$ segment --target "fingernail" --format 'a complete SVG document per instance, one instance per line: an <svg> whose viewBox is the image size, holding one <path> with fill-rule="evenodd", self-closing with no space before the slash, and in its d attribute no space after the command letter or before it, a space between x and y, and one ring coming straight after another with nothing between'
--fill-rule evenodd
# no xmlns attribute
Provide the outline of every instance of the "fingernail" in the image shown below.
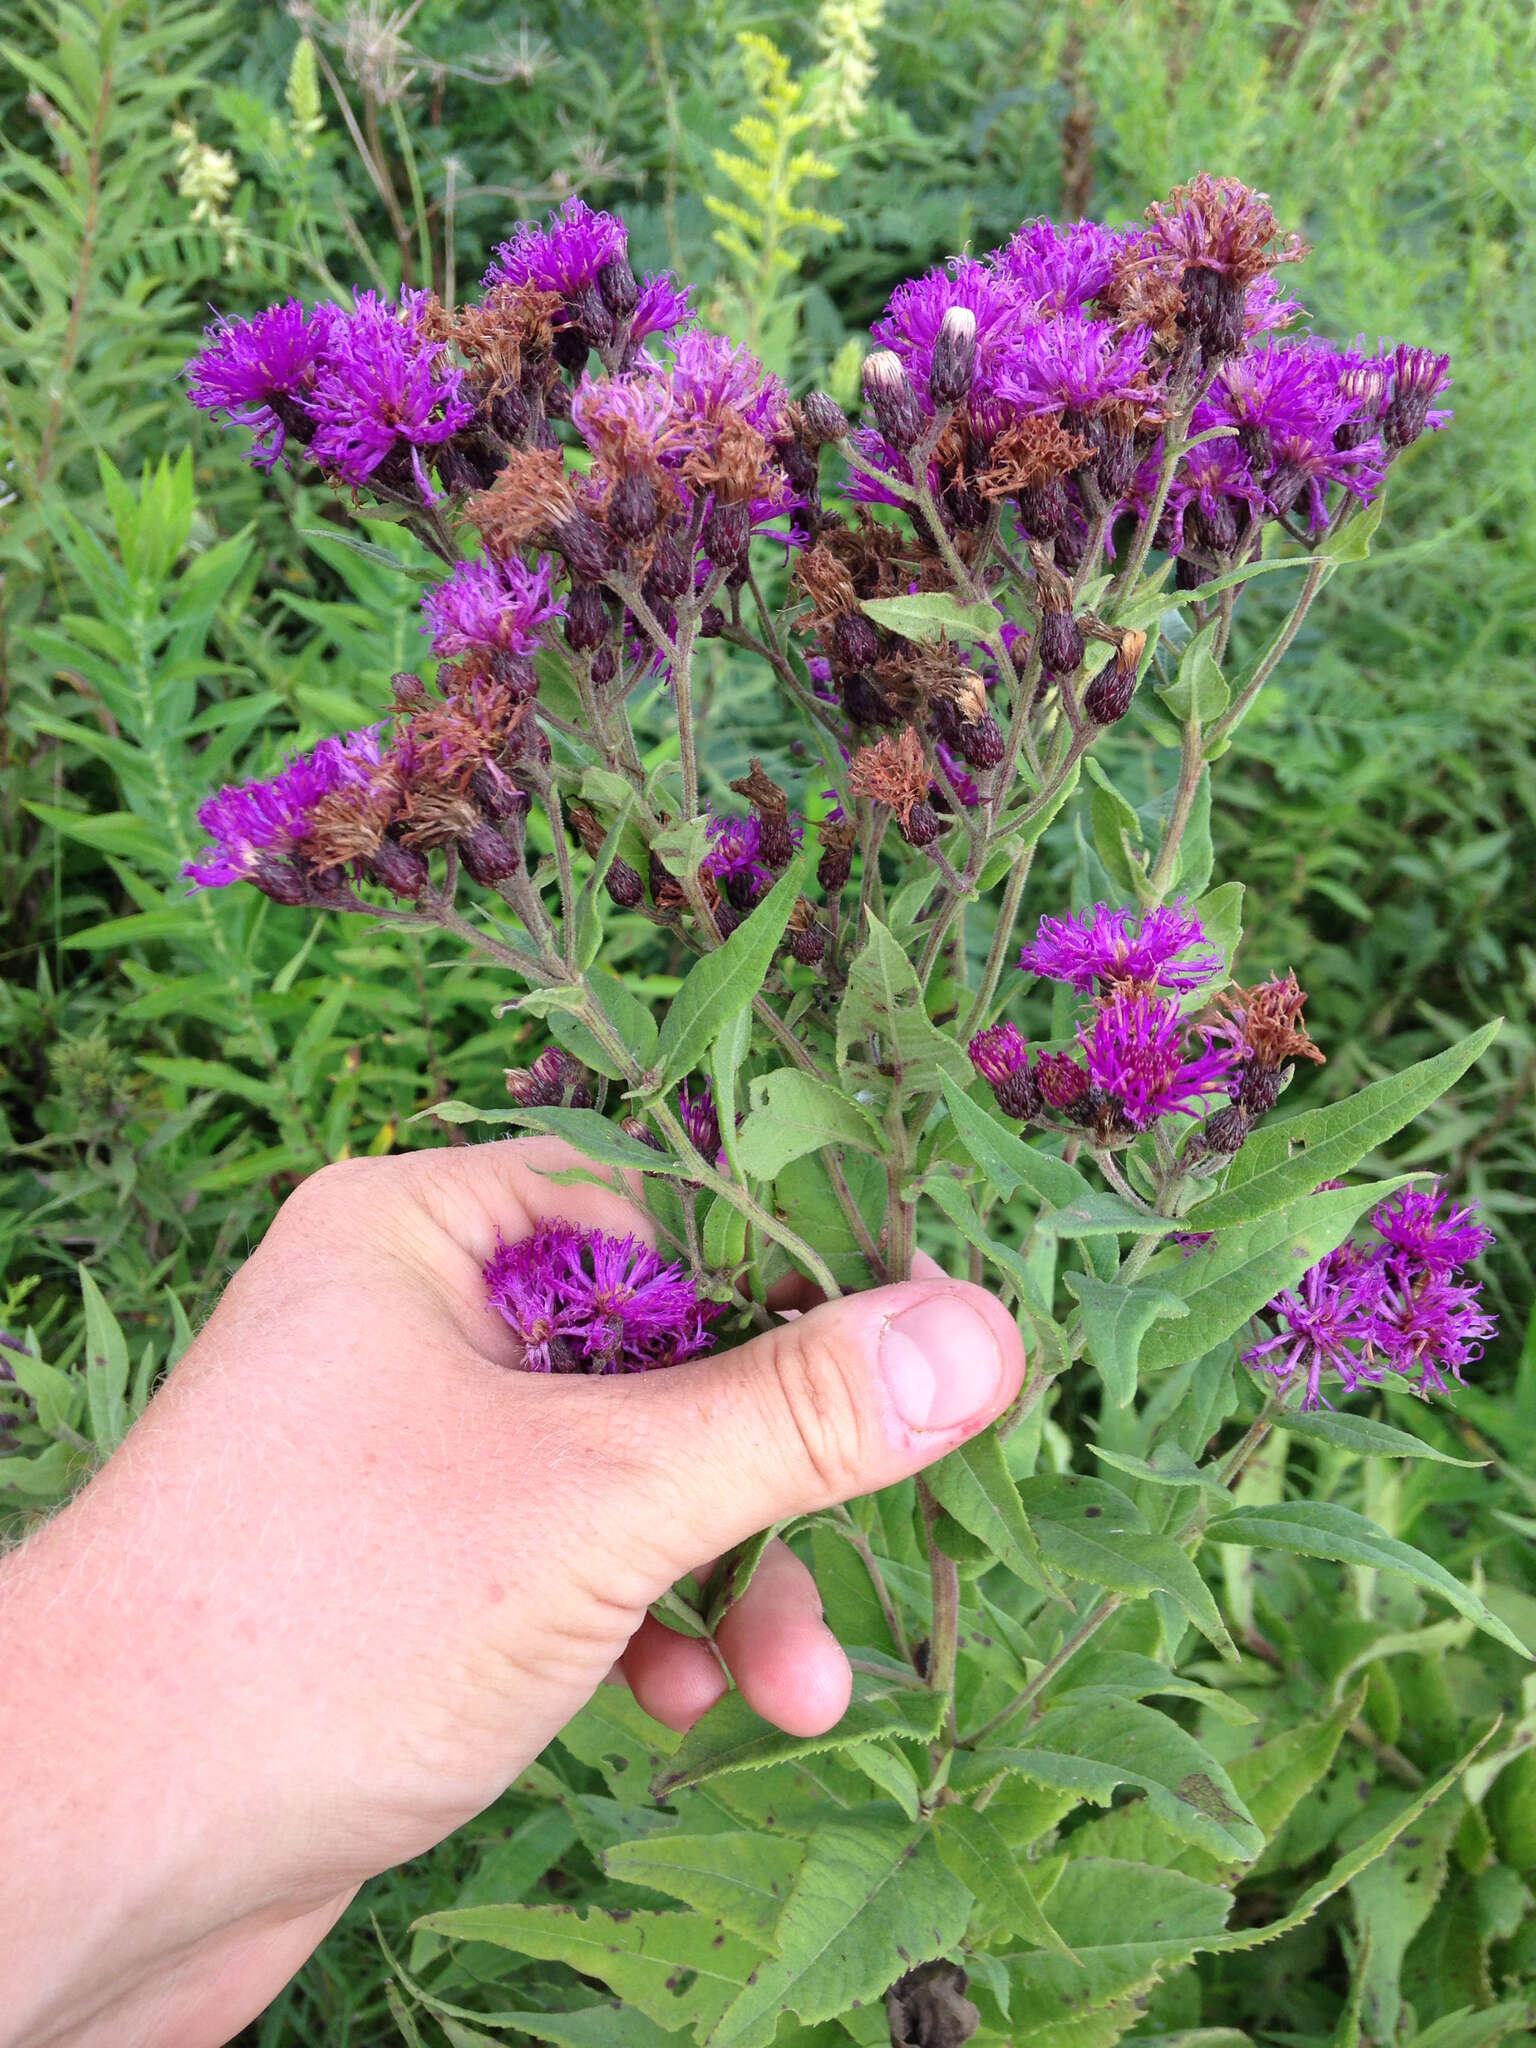
<svg viewBox="0 0 1536 2048"><path fill-rule="evenodd" d="M1003 1370L1000 1348L990 1325L959 1296L941 1293L900 1314L886 1327L881 1346L881 1365L892 1406L909 1429L952 1429L971 1418L990 1413L997 1402Z"/></svg>

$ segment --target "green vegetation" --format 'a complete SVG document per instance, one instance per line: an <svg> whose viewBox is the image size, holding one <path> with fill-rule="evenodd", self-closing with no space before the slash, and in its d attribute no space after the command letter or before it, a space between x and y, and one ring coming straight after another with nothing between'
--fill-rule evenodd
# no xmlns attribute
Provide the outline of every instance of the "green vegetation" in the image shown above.
<svg viewBox="0 0 1536 2048"><path fill-rule="evenodd" d="M21 1528L111 1448L295 1179L327 1159L459 1136L412 1116L449 1096L488 1104L538 1044L527 1025L490 1019L463 966L432 937L325 922L239 890L187 899L178 877L208 787L379 710L418 649L400 594L415 542L287 479L288 516L181 396L177 375L206 313L404 281L461 292L508 223L575 190L626 212L637 259L703 281L700 306L790 379L853 399L864 331L894 283L964 245L985 249L1034 212L1120 216L1201 166L1252 180L1319 246L1300 289L1322 331L1349 317L1453 353L1455 429L1419 443L1395 474L1386 545L1329 591L1224 773L1215 825L1220 871L1248 884L1249 978L1294 966L1329 1064L1301 1084L1318 1104L1441 1050L1497 1012L1508 1020L1489 1054L1391 1153L1481 1199L1501 1240L1487 1271L1505 1334L1453 1411L1388 1419L1487 1469L1356 1456L1337 1442L1293 1440L1289 1492L1357 1510L1467 1580L1481 1567L1498 1617L1534 1645L1536 1470L1536 1197L1536 702L1526 644L1536 612L1536 257L1536 22L1515 0L1072 5L826 0L820 11L673 0L532 6L514 29L496 0L428 0L404 29L329 0L304 21L219 0L32 0L0 42L0 592L1 756L0 1328L36 1332L18 1396L0 1387L0 1514ZM1233 1547L1221 1589L1228 1626L1273 1648L1227 1696L1271 1724L1286 1834L1265 1862L1268 1922L1506 1716L1482 1762L1391 1855L1273 1945L1170 1962L1097 2042L1237 2028L1254 2037L1475 2048L1535 2023L1536 1691L1517 1660L1389 1575L1288 1555L1260 1581ZM487 2040L469 2021L416 2012L387 1958L469 2017L572 2005L573 1969L410 1927L425 1913L507 1903L662 1904L615 1792L612 1756L644 1739L611 1704L478 1823L424 1862L380 1879L248 2039L265 2047ZM712 642L703 764L719 785L750 740L770 763L783 743L765 684ZM875 1641L846 1544L812 1534L834 1624L852 1642ZM1187 1712L1254 1804L1251 1735L1192 1697ZM638 920L609 930L641 986L664 992L677 967ZM1116 732L1113 772L1136 802L1153 793L1154 749ZM1251 1467L1242 1500L1263 1511L1286 1487L1284 1456ZM1036 872L1042 901L1080 849L1058 832ZM1239 617L1245 653L1275 624L1261 583ZM1087 2048L1091 2036L1014 2015L1018 2039ZM1046 1424L1050 1458L1087 1433L1075 1411ZM662 2042L600 2016L592 2041ZM1096 1855L1134 1855L1104 1816ZM827 2048L850 2038L830 2024L794 2037Z"/></svg>

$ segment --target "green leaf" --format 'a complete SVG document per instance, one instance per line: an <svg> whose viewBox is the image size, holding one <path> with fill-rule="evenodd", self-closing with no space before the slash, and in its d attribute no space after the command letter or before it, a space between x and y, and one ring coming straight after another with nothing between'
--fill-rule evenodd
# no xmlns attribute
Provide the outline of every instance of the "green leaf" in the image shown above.
<svg viewBox="0 0 1536 2048"><path fill-rule="evenodd" d="M1195 1701L1232 1726L1252 1726L1258 1718L1248 1708L1221 1691L1180 1676L1155 1660L1130 1651L1094 1652L1074 1659L1062 1678L1060 1689L1053 1688L1048 1703L1054 1705L1099 1703L1106 1699L1139 1699L1164 1694ZM1235 1762L1231 1771L1240 1791L1244 1791ZM1085 1846L1085 1854L1104 1853Z"/></svg>
<svg viewBox="0 0 1536 2048"><path fill-rule="evenodd" d="M746 1178L738 1153L737 1084L740 1069L749 1052L753 1018L749 1005L722 1027L711 1046L710 1068L723 1145L734 1176L741 1181Z"/></svg>
<svg viewBox="0 0 1536 2048"><path fill-rule="evenodd" d="M1046 1567L995 1430L989 1428L930 1467L924 1477L933 1495L952 1517L986 1546L987 1550L1025 1585L1059 1599L1064 1596Z"/></svg>
<svg viewBox="0 0 1536 2048"><path fill-rule="evenodd" d="M838 1013L836 1051L839 1066L878 1082L890 1080L898 1101L934 1086L945 1076L962 1085L971 1073L969 1061L956 1041L931 1023L912 962L882 921L870 914L866 943L849 968L847 987Z"/></svg>
<svg viewBox="0 0 1536 2048"><path fill-rule="evenodd" d="M656 1055L658 1030L649 1010L617 976L596 969L588 976L587 987L618 1039L629 1050L638 1068L648 1068ZM564 1050L610 1080L624 1080L627 1076L618 1063L612 1060L579 1018L556 1007L548 1013L548 1030ZM527 1008L527 998L520 1007Z"/></svg>
<svg viewBox="0 0 1536 2048"><path fill-rule="evenodd" d="M917 1821L920 1817L922 1789L912 1765L897 1747L876 1742L857 1745L844 1753L844 1761L895 1802L909 1821Z"/></svg>
<svg viewBox="0 0 1536 2048"><path fill-rule="evenodd" d="M511 1125L560 1137L594 1163L636 1171L682 1173L682 1165L670 1155L628 1137L614 1122L595 1110L574 1108L483 1110L455 1098L416 1113L411 1122L430 1117L456 1126L478 1124Z"/></svg>
<svg viewBox="0 0 1536 2048"><path fill-rule="evenodd" d="M962 606L950 593L936 591L883 599L863 599L861 608L879 626L912 639L937 640L941 633L962 642L989 642L997 639L1005 620L996 607L985 600Z"/></svg>
<svg viewBox="0 0 1536 2048"><path fill-rule="evenodd" d="M746 1257L746 1217L732 1199L720 1194L711 1200L705 1213L701 1238L701 1246L704 1264L714 1272L735 1273Z"/></svg>
<svg viewBox="0 0 1536 2048"><path fill-rule="evenodd" d="M1428 1555L1386 1534L1365 1517L1331 1502L1296 1501L1238 1509L1213 1521L1206 1530L1208 1540L1287 1552L1397 1572L1446 1600L1461 1615L1528 1662L1530 1654L1518 1636L1491 1612L1484 1602Z"/></svg>
<svg viewBox="0 0 1536 2048"><path fill-rule="evenodd" d="M1111 1401L1120 1409L1130 1404L1136 1392L1139 1353L1144 1336L1153 1323L1163 1317L1183 1318L1189 1314L1188 1302L1162 1288L1101 1281L1088 1273L1070 1272L1063 1275L1065 1285L1079 1302L1088 1360L1098 1372Z"/></svg>
<svg viewBox="0 0 1536 2048"><path fill-rule="evenodd" d="M972 1902L968 1890L941 1864L928 1831L869 1808L848 1823L829 1824L812 1835L804 1864L776 1929L778 1957L759 1966L754 1982L743 1990L707 2039L711 2048L767 2048L786 2008L810 2025L879 1999L897 1972L945 1953L962 1939Z"/></svg>
<svg viewBox="0 0 1536 2048"><path fill-rule="evenodd" d="M1073 1167L1027 1143L993 1115L975 1102L946 1075L941 1082L943 1098L962 1144L993 1189L1007 1201L1021 1185L1043 1203L1060 1209L1090 1199L1096 1192L1090 1182Z"/></svg>
<svg viewBox="0 0 1536 2048"><path fill-rule="evenodd" d="M934 1202L967 1241L983 1253L1019 1299L1039 1318L1049 1319L1049 1311L1038 1281L1018 1249L992 1237L981 1223L968 1192L939 1166L912 1187L902 1190L904 1200L924 1195Z"/></svg>
<svg viewBox="0 0 1536 2048"><path fill-rule="evenodd" d="M39 802L27 801L23 807L54 831L100 852L130 861L152 872L165 872L179 867L182 856L174 836L127 811L89 814Z"/></svg>
<svg viewBox="0 0 1536 2048"><path fill-rule="evenodd" d="M1228 1503L1232 1497L1228 1488L1215 1475L1212 1469L1200 1467L1179 1444L1171 1442L1159 1442L1145 1459L1096 1444L1091 1447L1095 1457L1112 1468L1145 1483L1177 1489L1199 1488Z"/></svg>
<svg viewBox="0 0 1536 2048"><path fill-rule="evenodd" d="M772 1179L791 1161L827 1145L850 1144L878 1155L884 1149L881 1133L870 1113L845 1093L817 1077L795 1068L781 1067L751 1082L749 1092L751 1108L736 1137L743 1172L756 1179Z"/></svg>
<svg viewBox="0 0 1536 2048"><path fill-rule="evenodd" d="M1365 561L1369 555L1371 542L1381 523L1386 507L1386 494L1382 491L1370 503L1355 508L1316 544L1318 556L1335 563L1352 564Z"/></svg>
<svg viewBox="0 0 1536 2048"><path fill-rule="evenodd" d="M130 1368L126 1339L89 1270L83 1264L77 1268L84 1310L85 1330L85 1375L88 1417L92 1439L103 1457L115 1449L126 1434L129 1420L126 1397Z"/></svg>
<svg viewBox="0 0 1536 2048"><path fill-rule="evenodd" d="M1236 1663L1237 1652L1211 1593L1192 1558L1170 1537L1131 1529L1114 1529L1080 1521L1067 1525L1036 1514L1032 1521L1042 1555L1050 1566L1105 1589L1140 1598L1156 1592L1166 1594L1223 1656Z"/></svg>
<svg viewBox="0 0 1536 2048"><path fill-rule="evenodd" d="M1470 1469L1480 1469L1490 1461L1460 1459L1438 1449L1417 1436L1368 1417L1342 1411L1315 1411L1291 1410L1283 1416L1283 1426L1289 1434L1367 1456L1412 1457Z"/></svg>
<svg viewBox="0 0 1536 2048"><path fill-rule="evenodd" d="M861 1742L905 1738L926 1743L933 1740L943 1714L943 1696L919 1684L905 1685L857 1671L851 1704L839 1724L821 1735L796 1738L770 1726L748 1707L739 1693L728 1693L690 1729L670 1762L653 1783L652 1794L659 1801L681 1786L701 1783L727 1773L759 1770L780 1762L833 1751Z"/></svg>
<svg viewBox="0 0 1536 2048"><path fill-rule="evenodd" d="M674 2028L694 2024L709 2026L739 1994L748 1975L762 1965L762 1949L725 1929L718 1919L689 1912L662 1913L555 1905L510 1904L451 1909L421 1917L412 1926L462 1941L486 1942L536 1959L561 1963L609 1985L616 1995L654 2021ZM677 1983L682 1973L692 1973L686 1990Z"/></svg>
<svg viewBox="0 0 1536 2048"><path fill-rule="evenodd" d="M940 1858L973 1895L977 1904L970 1933L988 1943L1000 1935L1017 1937L1069 1957L1073 1953L1048 1921L1030 1884L1027 1867L1019 1862L1004 1835L986 1813L961 1804L941 1808L936 1818L935 1838Z"/></svg>
<svg viewBox="0 0 1536 2048"><path fill-rule="evenodd" d="M774 1930L804 1855L801 1842L756 1830L699 1835L664 1833L617 1844L606 1852L603 1863L614 1878L670 1894L694 1910L722 1921L732 1932L771 1951Z"/></svg>
<svg viewBox="0 0 1536 2048"><path fill-rule="evenodd" d="M681 1737L643 1712L626 1688L602 1686L561 1732L560 1741L579 1761L600 1772L618 1804L632 1811L650 1808L650 1779L677 1752Z"/></svg>
<svg viewBox="0 0 1536 2048"><path fill-rule="evenodd" d="M1340 1178L1440 1097L1483 1052L1501 1027L1501 1020L1495 1020L1442 1053L1369 1086L1343 1101L1261 1126L1237 1155L1224 1190L1196 1205L1185 1219L1190 1230L1220 1230L1264 1216L1326 1179Z"/></svg>
<svg viewBox="0 0 1536 2048"><path fill-rule="evenodd" d="M1226 1860L1252 1861L1264 1847L1263 1835L1243 1806L1225 1769L1169 1717L1136 1702L1086 1709L1067 1707L1050 1711L1031 1729L1025 1746L979 1750L962 1775L991 1778L1004 1765L1035 1783L1060 1788L1107 1807L1122 1784L1144 1792L1155 1815L1177 1836Z"/></svg>
<svg viewBox="0 0 1536 2048"><path fill-rule="evenodd" d="M726 1614L745 1594L777 1532L777 1524L758 1533L726 1554L717 1564L708 1581L705 1619L708 1632L712 1635Z"/></svg>
<svg viewBox="0 0 1536 2048"><path fill-rule="evenodd" d="M1156 1284L1182 1299L1189 1308L1187 1320L1158 1323L1146 1334L1141 1347L1141 1370L1158 1371L1204 1356L1345 1239L1358 1217L1391 1188L1406 1184L1401 1180L1379 1187L1332 1190L1295 1200L1278 1212L1223 1229L1213 1242L1156 1271Z"/></svg>
<svg viewBox="0 0 1536 2048"><path fill-rule="evenodd" d="M804 860L797 859L764 899L720 947L696 961L671 1004L662 1024L656 1050L658 1092L674 1085L698 1066L712 1041L759 993L801 888Z"/></svg>
<svg viewBox="0 0 1536 2048"><path fill-rule="evenodd" d="M602 918L599 895L604 880L616 856L628 825L633 806L633 793L626 789L625 800L607 831L588 875L580 890L574 910L576 963L583 972L590 968L600 949L602 938Z"/></svg>
<svg viewBox="0 0 1536 2048"><path fill-rule="evenodd" d="M553 2048L678 2048L679 2036L674 2030L660 2026L632 2007L620 2007L605 2002L569 2012L549 2011L505 2011L494 2014L494 2025L513 2029ZM438 2001L432 2001L432 2011L440 2012Z"/></svg>
<svg viewBox="0 0 1536 2048"><path fill-rule="evenodd" d="M1215 719L1227 708L1231 695L1214 652L1214 645L1222 623L1219 618L1214 618L1193 635L1183 652L1175 679L1158 693L1167 709L1183 724L1193 719L1202 723Z"/></svg>

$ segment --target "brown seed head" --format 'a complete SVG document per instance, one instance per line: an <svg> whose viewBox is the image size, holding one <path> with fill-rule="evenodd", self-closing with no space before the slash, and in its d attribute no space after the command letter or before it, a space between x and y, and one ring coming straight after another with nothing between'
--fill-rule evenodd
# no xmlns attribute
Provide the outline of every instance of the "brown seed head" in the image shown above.
<svg viewBox="0 0 1536 2048"><path fill-rule="evenodd" d="M888 806L904 826L918 805L926 803L932 774L916 730L909 724L856 752L849 767L849 787L854 795Z"/></svg>
<svg viewBox="0 0 1536 2048"><path fill-rule="evenodd" d="M582 508L565 470L563 450L557 447L521 449L513 453L492 486L468 500L464 509L465 519L479 530L489 551L504 558L533 542L545 543Z"/></svg>
<svg viewBox="0 0 1536 2048"><path fill-rule="evenodd" d="M1083 438L1062 428L1060 413L1027 417L1006 427L993 444L989 464L976 478L977 489L988 499L1000 499L1026 489L1036 489L1065 478L1089 459L1092 450Z"/></svg>
<svg viewBox="0 0 1536 2048"><path fill-rule="evenodd" d="M1285 976L1245 989L1235 985L1221 992L1216 999L1218 1007L1227 1013L1217 1029L1234 1047L1267 1068L1277 1069L1301 1057L1321 1065L1326 1057L1308 1035L1301 1017L1307 997L1291 970Z"/></svg>
<svg viewBox="0 0 1536 2048"><path fill-rule="evenodd" d="M695 491L712 492L718 501L742 505L760 494L771 464L771 447L765 437L733 410L724 410L710 445L693 451L683 465L682 479Z"/></svg>
<svg viewBox="0 0 1536 2048"><path fill-rule="evenodd" d="M765 771L760 760L752 756L749 775L734 781L729 785L733 792L741 796L765 819L783 820L787 818L789 807L787 794Z"/></svg>

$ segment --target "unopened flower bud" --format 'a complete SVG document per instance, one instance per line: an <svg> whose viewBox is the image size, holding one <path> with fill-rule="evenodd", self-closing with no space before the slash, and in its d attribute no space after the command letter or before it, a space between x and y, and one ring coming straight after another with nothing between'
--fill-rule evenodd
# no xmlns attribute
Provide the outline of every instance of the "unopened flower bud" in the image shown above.
<svg viewBox="0 0 1536 2048"><path fill-rule="evenodd" d="M690 589L692 578L691 567L687 556L674 535L667 533L658 537L642 587L648 602L665 606L674 602Z"/></svg>
<svg viewBox="0 0 1536 2048"><path fill-rule="evenodd" d="M1097 724L1107 726L1124 717L1130 708L1137 685L1137 669L1147 639L1144 633L1136 631L1124 634L1113 661L1090 681L1084 694L1083 707L1088 718Z"/></svg>
<svg viewBox="0 0 1536 2048"><path fill-rule="evenodd" d="M553 534L554 542L567 561L574 577L598 582L616 566L617 555L609 534L586 512L578 510L560 524Z"/></svg>
<svg viewBox="0 0 1536 2048"><path fill-rule="evenodd" d="M549 424L551 420L568 420L572 417L572 387L556 379L543 390L543 406L546 417L540 421L533 440L535 446L548 449L558 448L560 444ZM586 355L585 344L581 343L581 363L578 368L584 366ZM573 329L560 330L563 336L578 332Z"/></svg>
<svg viewBox="0 0 1536 2048"><path fill-rule="evenodd" d="M481 822L462 835L457 843L464 866L474 881L484 886L491 886L508 879L519 871L522 859L494 826Z"/></svg>
<svg viewBox="0 0 1536 2048"><path fill-rule="evenodd" d="M746 913L738 909L728 901L722 901L713 911L714 920L719 936L723 942L736 931L744 920Z"/></svg>
<svg viewBox="0 0 1536 2048"><path fill-rule="evenodd" d="M609 637L612 627L612 620L601 589L596 583L578 581L573 583L567 604L564 631L566 642L574 652L590 652L602 645Z"/></svg>
<svg viewBox="0 0 1536 2048"><path fill-rule="evenodd" d="M1287 1070L1258 1059L1252 1059L1245 1062L1239 1072L1236 1104L1251 1117L1263 1115L1275 1107L1289 1074Z"/></svg>
<svg viewBox="0 0 1536 2048"><path fill-rule="evenodd" d="M806 440L814 446L845 439L850 430L850 424L842 407L828 393L816 391L807 395L801 402L801 417Z"/></svg>
<svg viewBox="0 0 1536 2048"><path fill-rule="evenodd" d="M641 471L629 470L621 473L614 482L606 510L606 523L614 537L627 544L644 540L655 530L661 511L654 482Z"/></svg>
<svg viewBox="0 0 1536 2048"><path fill-rule="evenodd" d="M450 439L438 449L435 464L438 477L445 491L453 496L466 496L484 489L492 479L484 474L460 441Z"/></svg>
<svg viewBox="0 0 1536 2048"><path fill-rule="evenodd" d="M994 1099L1002 1113L1021 1122L1030 1122L1039 1115L1042 1105L1040 1085L1032 1069L1025 1068L1006 1076L994 1086Z"/></svg>
<svg viewBox="0 0 1536 2048"><path fill-rule="evenodd" d="M976 355L976 319L973 310L962 306L952 306L945 312L933 350L928 392L936 408L952 407L967 397L972 385Z"/></svg>
<svg viewBox="0 0 1536 2048"><path fill-rule="evenodd" d="M835 615L828 632L832 665L842 673L868 668L880 658L881 645L877 629L869 618L861 611L845 611Z"/></svg>
<svg viewBox="0 0 1536 2048"><path fill-rule="evenodd" d="M747 503L717 499L712 504L704 524L701 539L702 551L716 568L725 570L728 575L745 573L750 545L750 509Z"/></svg>
<svg viewBox="0 0 1536 2048"><path fill-rule="evenodd" d="M613 682L618 672L618 652L611 639L592 654L590 674L593 684L601 690Z"/></svg>
<svg viewBox="0 0 1536 2048"><path fill-rule="evenodd" d="M924 800L913 805L904 819L897 820L902 837L913 847L920 848L931 844L940 834L941 826L939 818L931 804Z"/></svg>
<svg viewBox="0 0 1536 2048"><path fill-rule="evenodd" d="M600 349L607 348L614 338L614 319L596 286L590 284L583 287L572 303L587 341L594 347Z"/></svg>
<svg viewBox="0 0 1536 2048"><path fill-rule="evenodd" d="M861 672L842 677L840 687L843 710L854 724L867 727L890 723L894 716L891 705L868 676Z"/></svg>
<svg viewBox="0 0 1536 2048"><path fill-rule="evenodd" d="M665 1148L660 1139L643 1120L632 1116L626 1116L620 1120L620 1129L627 1137L658 1152L663 1152Z"/></svg>
<svg viewBox="0 0 1536 2048"><path fill-rule="evenodd" d="M1185 512L1185 528L1196 545L1213 554L1225 557L1237 548L1240 533L1237 508L1233 500L1223 496L1216 497L1207 505L1193 498Z"/></svg>
<svg viewBox="0 0 1536 2048"><path fill-rule="evenodd" d="M699 630L700 637L705 639L718 637L723 633L726 622L724 613L718 605L710 604L704 607L700 615Z"/></svg>
<svg viewBox="0 0 1536 2048"><path fill-rule="evenodd" d="M605 888L610 899L618 908L631 909L641 905L644 895L643 883L637 871L626 862L615 858L611 863L605 876Z"/></svg>
<svg viewBox="0 0 1536 2048"><path fill-rule="evenodd" d="M398 672L391 676L391 689L395 704L403 708L413 707L426 701L427 692L421 678L413 672Z"/></svg>
<svg viewBox="0 0 1536 2048"><path fill-rule="evenodd" d="M1252 1128L1252 1116L1242 1107L1234 1102L1208 1118L1198 1135L1210 1151L1220 1154L1233 1155L1242 1147Z"/></svg>
<svg viewBox="0 0 1536 2048"><path fill-rule="evenodd" d="M819 468L815 457L799 440L789 440L779 449L779 459L786 478L794 490L802 497L815 492L819 481Z"/></svg>
<svg viewBox="0 0 1536 2048"><path fill-rule="evenodd" d="M1015 496L1021 525L1032 538L1045 542L1056 540L1067 527L1069 506L1064 483L1058 479L1044 484L1023 488Z"/></svg>
<svg viewBox="0 0 1536 2048"><path fill-rule="evenodd" d="M819 922L810 924L803 929L790 931L788 935L789 950L796 961L805 966L812 967L819 965L825 955L828 939L826 930Z"/></svg>
<svg viewBox="0 0 1536 2048"><path fill-rule="evenodd" d="M368 876L397 898L415 901L427 887L430 879L429 863L420 852L386 836L365 863Z"/></svg>
<svg viewBox="0 0 1536 2048"><path fill-rule="evenodd" d="M1039 629L1038 649L1043 670L1054 675L1070 675L1081 665L1085 649L1083 634L1070 609L1048 609L1042 613Z"/></svg>
<svg viewBox="0 0 1536 2048"><path fill-rule="evenodd" d="M955 729L955 743L959 752L969 765L981 770L988 770L1001 764L1006 748L1004 735L995 717L987 710L979 719L957 722Z"/></svg>
<svg viewBox="0 0 1536 2048"><path fill-rule="evenodd" d="M907 452L922 435L926 423L901 361L893 351L881 349L867 357L863 370L863 390L884 439L900 451Z"/></svg>
<svg viewBox="0 0 1536 2048"><path fill-rule="evenodd" d="M574 321L558 327L554 335L552 353L561 367L578 375L585 369L590 349L589 340L581 324ZM546 395L546 410L556 417L556 407L551 401L561 386L554 384ZM569 395L567 390L567 412Z"/></svg>
<svg viewBox="0 0 1536 2048"><path fill-rule="evenodd" d="M619 256L600 267L597 276L598 288L603 302L615 321L625 320L633 314L638 303L638 286L631 266L625 258Z"/></svg>
<svg viewBox="0 0 1536 2048"><path fill-rule="evenodd" d="M298 862L291 857L264 851L258 854L248 877L260 891L274 901L287 907L299 907L311 902L311 881Z"/></svg>

